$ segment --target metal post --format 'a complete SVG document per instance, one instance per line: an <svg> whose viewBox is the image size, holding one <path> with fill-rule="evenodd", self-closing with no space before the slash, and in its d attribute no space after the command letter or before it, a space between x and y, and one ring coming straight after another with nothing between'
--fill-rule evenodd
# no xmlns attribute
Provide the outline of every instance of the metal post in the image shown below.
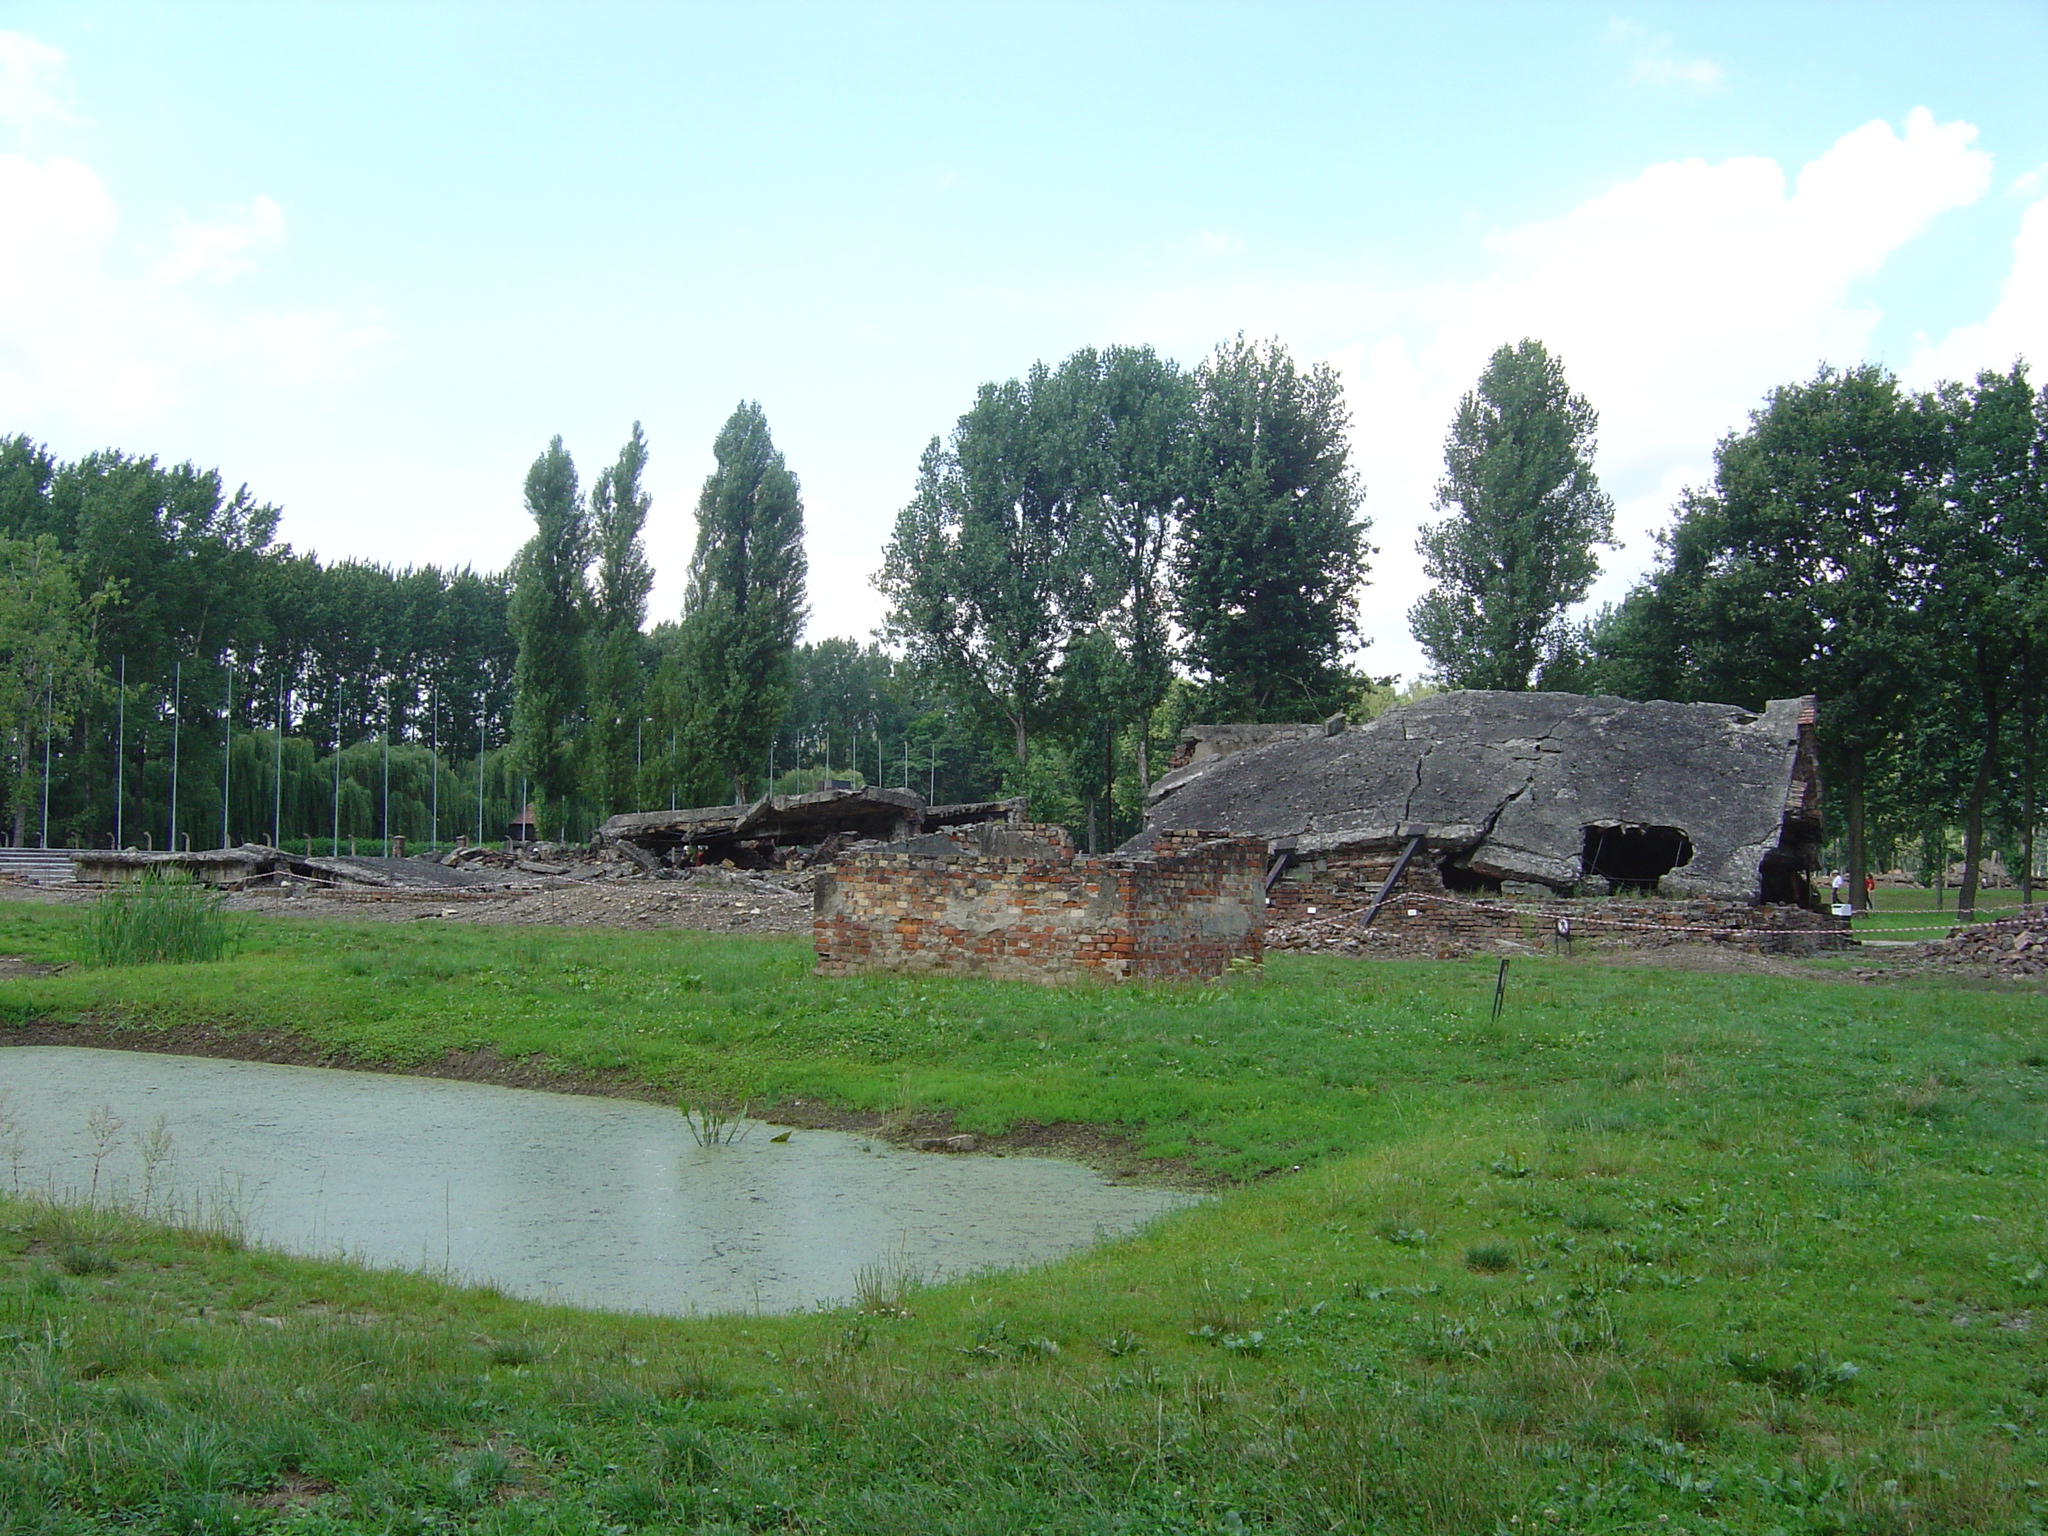
<svg viewBox="0 0 2048 1536"><path fill-rule="evenodd" d="M339 801L341 789L342 755L342 696L340 687L337 681L334 709L334 779L331 834L332 856L339 857Z"/></svg>
<svg viewBox="0 0 2048 1536"><path fill-rule="evenodd" d="M177 808L179 777L179 750L181 703L181 660L174 660L174 676L172 765L169 810L169 835L167 846L172 852L178 849L177 826Z"/></svg>
<svg viewBox="0 0 2048 1536"><path fill-rule="evenodd" d="M484 765L485 743L485 722L480 708L479 717L479 751L477 769L477 845L482 846L484 839Z"/></svg>
<svg viewBox="0 0 2048 1536"><path fill-rule="evenodd" d="M46 668L46 715L45 722L39 847L48 849L48 817L51 762L51 737L53 729L53 673Z"/></svg>
<svg viewBox="0 0 2048 1536"><path fill-rule="evenodd" d="M389 759L390 713L389 688L387 683L385 703L385 716L380 733L382 748L382 785L381 828L384 857L390 857L389 801Z"/></svg>
<svg viewBox="0 0 2048 1536"><path fill-rule="evenodd" d="M274 766L273 847L281 847L282 755L283 730L285 715L285 690L281 689L277 704L276 717Z"/></svg>
<svg viewBox="0 0 2048 1536"><path fill-rule="evenodd" d="M225 673L224 734L222 795L222 848L230 846L229 786L231 769L232 703L232 684L233 676L231 664L224 663Z"/></svg>
<svg viewBox="0 0 2048 1536"><path fill-rule="evenodd" d="M124 831L125 765L125 654L119 658L117 690L117 745L115 815L115 845L117 849L122 846Z"/></svg>
<svg viewBox="0 0 2048 1536"><path fill-rule="evenodd" d="M436 684L430 695L431 706L430 754L432 765L432 779L429 847L438 842L438 795L439 773L438 750L438 689Z"/></svg>

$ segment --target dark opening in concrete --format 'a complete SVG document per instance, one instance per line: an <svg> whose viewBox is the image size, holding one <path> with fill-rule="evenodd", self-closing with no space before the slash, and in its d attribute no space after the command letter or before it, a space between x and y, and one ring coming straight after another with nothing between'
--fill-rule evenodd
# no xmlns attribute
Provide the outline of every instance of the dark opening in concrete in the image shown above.
<svg viewBox="0 0 2048 1536"><path fill-rule="evenodd" d="M1485 876L1474 870L1464 861L1465 855L1446 855L1439 863L1440 876L1446 889L1456 894L1496 896L1501 895L1501 882L1499 878Z"/></svg>
<svg viewBox="0 0 2048 1536"><path fill-rule="evenodd" d="M1610 893L1654 894L1661 877L1691 861L1695 850L1689 836L1680 828L1660 826L1585 826L1582 870L1587 881L1605 879Z"/></svg>

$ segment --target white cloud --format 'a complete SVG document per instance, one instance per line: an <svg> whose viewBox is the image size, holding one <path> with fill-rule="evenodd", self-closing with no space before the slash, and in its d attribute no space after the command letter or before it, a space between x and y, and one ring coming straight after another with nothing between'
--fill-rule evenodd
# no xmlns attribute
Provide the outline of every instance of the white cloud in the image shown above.
<svg viewBox="0 0 2048 1536"><path fill-rule="evenodd" d="M344 376L383 340L376 328L324 310L276 312L239 308L219 289L252 268L258 254L283 242L285 218L274 201L261 197L217 224L181 219L162 243L157 259L138 270L120 241L120 215L111 193L91 169L73 159L0 155L0 354L0 417L14 430L96 442L163 429L165 413L199 399L222 405L281 384L316 384Z"/></svg>
<svg viewBox="0 0 2048 1536"><path fill-rule="evenodd" d="M1629 78L1632 85L1663 89L1687 87L1697 90L1713 90L1722 84L1725 74L1719 65L1705 57L1686 58L1679 55L1672 39L1664 35L1653 36L1638 24L1617 18L1609 24L1608 35L1610 42L1626 47L1632 55Z"/></svg>
<svg viewBox="0 0 2048 1536"><path fill-rule="evenodd" d="M65 54L16 31L0 31L0 122L18 131L27 131L45 122L60 125L76 121L68 107L69 93Z"/></svg>
<svg viewBox="0 0 2048 1536"><path fill-rule="evenodd" d="M1622 552L1609 554L1597 598L1616 598L1655 555L1653 531L1666 523L1677 492L1711 477L1713 448L1774 385L1809 377L1819 364L1863 361L1880 314L1859 292L1864 281L1943 212L1982 199L1991 183L1991 157L1975 146L1976 129L1914 110L1899 129L1877 121L1851 131L1794 174L1767 158L1662 162L1557 217L1495 232L1485 242L1492 270L1470 281L1410 285L1252 280L1234 286L1198 281L1132 306L1116 333L1175 339L1198 348L1224 330L1286 337L1298 352L1331 360L1344 375L1354 416L1354 462L1366 484L1380 552L1364 600L1371 670L1415 672L1420 664L1404 615L1426 586L1413 540L1430 511L1445 432L1460 394L1471 388L1492 349L1527 336L1542 339L1601 413L1599 472L1618 502ZM2018 274L1990 327L2037 335L2048 282L2048 209L2028 213L2034 278Z"/></svg>
<svg viewBox="0 0 2048 1536"><path fill-rule="evenodd" d="M2013 244L2013 262L1995 305L1984 321L1956 328L1939 342L1922 348L1905 372L1910 381L1926 386L1943 379L1971 380L1982 370L2008 370L2016 359L2027 359L2036 384L2048 383L2048 198L2042 198L2025 209Z"/></svg>

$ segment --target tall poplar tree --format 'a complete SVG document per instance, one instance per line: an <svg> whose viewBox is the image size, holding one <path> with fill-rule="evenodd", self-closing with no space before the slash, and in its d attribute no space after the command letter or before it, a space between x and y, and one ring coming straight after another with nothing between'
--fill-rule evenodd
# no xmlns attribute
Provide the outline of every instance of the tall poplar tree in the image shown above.
<svg viewBox="0 0 2048 1536"><path fill-rule="evenodd" d="M1348 415L1339 378L1326 364L1301 372L1279 342L1252 343L1240 337L1219 347L1198 370L1190 464L1173 575L1174 617L1186 636L1186 660L1207 682L1214 712L1241 719L1277 720L1321 714L1340 706L1349 683L1342 656L1357 634L1355 591L1367 572L1369 521L1358 514L1364 493L1348 467Z"/></svg>
<svg viewBox="0 0 2048 1536"><path fill-rule="evenodd" d="M531 779L545 830L560 831L566 798L575 787L586 698L585 640L588 603L589 524L573 461L558 434L529 470L525 484L525 504L537 527L517 558L509 619L517 645L513 729L516 760Z"/></svg>
<svg viewBox="0 0 2048 1536"><path fill-rule="evenodd" d="M588 785L601 810L615 812L636 809L636 741L645 689L643 624L654 575L645 555L642 536L651 501L641 484L649 449L637 421L614 463L599 474L590 496L591 533L596 552L590 692Z"/></svg>
<svg viewBox="0 0 2048 1536"><path fill-rule="evenodd" d="M1599 569L1593 546L1612 542L1614 508L1593 470L1598 415L1584 397L1570 392L1561 363L1537 340L1496 349L1473 390L1462 398L1445 444L1445 477L1436 490L1435 508L1451 515L1422 529L1417 545L1435 587L1410 609L1410 628L1447 687L1525 691L1572 658L1565 610L1585 598Z"/></svg>
<svg viewBox="0 0 2048 1536"><path fill-rule="evenodd" d="M679 663L692 749L731 785L736 800L743 798L746 779L765 771L767 752L791 699L791 657L807 612L803 511L799 482L775 447L759 403L742 402L719 432L714 444L716 467L705 483L697 507L698 537L689 570Z"/></svg>

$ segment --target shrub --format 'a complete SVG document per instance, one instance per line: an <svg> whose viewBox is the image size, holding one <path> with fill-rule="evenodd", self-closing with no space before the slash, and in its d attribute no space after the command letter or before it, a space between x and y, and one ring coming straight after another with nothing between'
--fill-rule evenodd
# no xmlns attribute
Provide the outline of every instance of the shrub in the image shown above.
<svg viewBox="0 0 2048 1536"><path fill-rule="evenodd" d="M107 892L95 903L84 925L85 950L92 963L110 966L221 960L232 948L235 929L216 892L182 873L159 874L152 872L133 884Z"/></svg>

